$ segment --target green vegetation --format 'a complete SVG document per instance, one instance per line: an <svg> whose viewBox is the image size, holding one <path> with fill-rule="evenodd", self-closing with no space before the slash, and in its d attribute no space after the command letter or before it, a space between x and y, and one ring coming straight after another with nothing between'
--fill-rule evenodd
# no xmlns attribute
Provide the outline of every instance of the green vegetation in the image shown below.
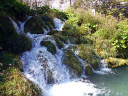
<svg viewBox="0 0 128 96"><path fill-rule="evenodd" d="M121 66L128 65L128 60L119 58L111 58L111 57L107 59L104 60L108 63L108 67L112 68Z"/></svg>
<svg viewBox="0 0 128 96"><path fill-rule="evenodd" d="M44 30L42 26L44 25L42 20L42 22L41 23L41 18L39 17L33 16L35 17L33 17L26 22L25 27L25 31L26 33L29 32L32 34L43 34L44 32Z"/></svg>
<svg viewBox="0 0 128 96"><path fill-rule="evenodd" d="M50 53L55 54L57 50L56 51L56 46L50 41L41 41L41 46L43 46L47 47L47 51L52 52Z"/></svg>
<svg viewBox="0 0 128 96"><path fill-rule="evenodd" d="M4 79L2 80L4 80L4 84L2 85L1 86L1 92L0 94L3 96L41 96L41 90L36 86L38 85L36 85L24 77L20 72L21 71L17 71L19 70L15 68L8 68L8 70L4 72L4 76L3 74Z"/></svg>
<svg viewBox="0 0 128 96"><path fill-rule="evenodd" d="M16 33L18 32L16 32L11 21L6 15L0 15L0 25L1 23L0 28L0 46L4 49L2 50L7 50L15 54L20 54L25 51L31 50L32 46L32 44L30 40L24 35L20 35Z"/></svg>
<svg viewBox="0 0 128 96"><path fill-rule="evenodd" d="M0 3L1 7L0 5L0 12L8 14L9 16L13 16L17 19L21 21L23 21L27 18L27 14L28 15L30 11L28 6L26 5L21 4L23 3L18 2L15 0L1 0Z"/></svg>
<svg viewBox="0 0 128 96"><path fill-rule="evenodd" d="M82 75L81 74L81 64L75 55L71 50L65 50L65 53L63 57L63 63L67 65L72 72L72 70L76 73L77 73L78 76Z"/></svg>
<svg viewBox="0 0 128 96"><path fill-rule="evenodd" d="M22 64L20 60L20 56L23 52L31 50L32 46L32 42L29 39L25 34L17 34L17 33L9 17L11 17L18 24L17 20L21 21L25 21L29 15L32 15L31 19L28 20L25 25L25 33L29 32L32 34L44 34L44 29L48 31L50 29L49 35L51 35L54 39L58 48L60 49L64 47L64 43L66 44L68 40L73 44L75 44L74 46L70 46L64 50L63 63L69 67L70 71L75 72L79 77L81 74L81 63L73 52L78 51L78 56L86 61L85 66L85 73L89 75L93 74L93 69L97 71L100 67L99 62L99 56L104 59L108 64L108 66L113 68L119 66L128 65L128 19L127 21L128 11L123 7L128 5L121 5L120 8L116 8L120 1L114 2L109 2L105 3L100 7L95 10L103 14L96 13L96 15L91 14L91 12L83 8L79 8L80 5L84 3L78 1L75 5L74 4L75 8L70 8L65 12L60 11L56 9L50 9L48 5L35 9L37 10L30 10L28 6L19 2L15 0L1 0L0 3L0 82L0 95L3 96L40 96L41 94L40 90L37 85L25 78L22 74ZM50 41L42 41L40 45L46 47L48 51L54 55L57 51L56 46ZM53 20L55 17L60 19L63 21L67 20L63 28L63 31L56 31L51 30L56 27ZM52 76L52 72L49 71L48 74L49 75L48 82L49 84L54 82ZM109 8L111 4L113 8ZM49 28L48 30L47 25Z"/></svg>

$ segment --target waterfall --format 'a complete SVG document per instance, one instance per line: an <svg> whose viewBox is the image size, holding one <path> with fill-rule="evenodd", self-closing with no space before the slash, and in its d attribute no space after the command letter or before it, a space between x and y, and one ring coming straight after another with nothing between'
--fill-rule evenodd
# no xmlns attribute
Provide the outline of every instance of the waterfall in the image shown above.
<svg viewBox="0 0 128 96"><path fill-rule="evenodd" d="M74 53L75 55L81 63L82 73L81 77L84 77L84 79L76 77L74 78L72 78L70 71L69 73L69 69L64 63L63 65L62 59L64 52L64 50L70 46L72 46L75 44L70 44L70 42L67 43L69 44L64 44L64 47L60 49L58 48L56 43L53 37L49 35L47 35L48 31L44 30L45 31L44 34L33 34L27 33L26 36L28 36L32 42L33 46L33 48L29 51L23 53L21 57L22 62L23 66L23 73L25 76L27 78L32 81L40 87L42 91L42 96L96 96L104 93L104 90L102 89L97 88L95 85L88 80L87 81L87 76L85 75L84 68L84 63L87 61L83 61L81 58L80 59L76 50ZM48 51L46 47L40 45L41 41L51 41L56 47L57 51L54 55ZM18 24L20 24L19 26L12 20L14 26L16 30L19 34L24 33L24 26L27 20L28 20L32 17L28 17L28 18L25 22L21 22ZM55 28L52 30L56 30L61 31L64 24L60 19L54 18Z"/></svg>

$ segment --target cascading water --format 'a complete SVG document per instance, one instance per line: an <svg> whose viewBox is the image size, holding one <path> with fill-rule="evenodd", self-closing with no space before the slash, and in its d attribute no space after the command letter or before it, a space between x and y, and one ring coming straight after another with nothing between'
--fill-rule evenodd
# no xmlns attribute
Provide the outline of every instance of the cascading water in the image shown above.
<svg viewBox="0 0 128 96"><path fill-rule="evenodd" d="M27 33L26 36L27 36L31 39L33 44L33 48L29 51L23 53L21 58L23 65L24 75L29 79L38 85L42 90L42 96L97 96L98 94L102 94L104 93L104 89L99 89L93 84L88 80L85 78L86 79L76 78L72 78L72 77L67 66L62 63L62 57L64 53L64 51L63 50L67 48L69 45L73 45L71 44L64 44L64 47L60 49L55 45L57 45L54 39L54 38L49 35L47 35L48 31L45 31L44 34L33 34ZM48 51L46 47L40 45L41 40L42 41L51 41L56 47L57 51L55 55L54 55ZM64 24L65 23L56 18L54 20L55 24L55 28L52 30L59 30L61 31ZM24 32L24 25L26 21L22 23L20 23L20 31ZM81 66L84 66L84 61L80 58L77 56L77 52L74 52L76 56L78 59L82 64ZM16 29L18 27L14 21L12 21ZM84 73L81 75L84 75L86 77ZM27 18L30 19L30 18L31 17ZM18 29L17 31L19 31Z"/></svg>

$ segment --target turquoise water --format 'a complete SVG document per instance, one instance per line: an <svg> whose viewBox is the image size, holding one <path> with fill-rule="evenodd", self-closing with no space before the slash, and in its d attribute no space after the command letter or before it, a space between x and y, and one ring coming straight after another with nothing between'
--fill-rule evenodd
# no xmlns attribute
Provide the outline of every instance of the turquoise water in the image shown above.
<svg viewBox="0 0 128 96"><path fill-rule="evenodd" d="M112 68L113 73L103 74L95 74L89 77L89 80L99 88L105 90L105 94L100 96L128 96L128 68L126 65L125 67L121 67L113 69Z"/></svg>

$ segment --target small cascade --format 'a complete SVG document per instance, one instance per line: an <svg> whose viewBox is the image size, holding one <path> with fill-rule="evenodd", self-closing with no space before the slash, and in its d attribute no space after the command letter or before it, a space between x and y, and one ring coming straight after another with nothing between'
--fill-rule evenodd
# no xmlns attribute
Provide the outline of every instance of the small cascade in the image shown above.
<svg viewBox="0 0 128 96"><path fill-rule="evenodd" d="M28 16L26 20L24 22L18 21L18 24L10 17L9 18L12 22L15 29L18 34L24 33L24 26L26 22L27 21L33 16ZM19 24L19 26L17 25Z"/></svg>
<svg viewBox="0 0 128 96"><path fill-rule="evenodd" d="M95 52L99 58L100 59L99 62L100 66L100 70L94 70L93 69L94 73L99 74L106 74L110 73L114 74L110 68L108 68L107 63L99 56L100 55L96 53L98 52Z"/></svg>
<svg viewBox="0 0 128 96"><path fill-rule="evenodd" d="M26 20L24 22L18 21L18 22L20 26L20 31L21 29L23 34L24 32L24 26L26 22L27 21L33 16L28 16Z"/></svg>
<svg viewBox="0 0 128 96"><path fill-rule="evenodd" d="M81 78L72 78L72 73L70 73L69 69L62 61L64 53L64 50L68 48L70 46L74 46L74 44L71 44L69 40L68 43L69 44L64 44L64 47L60 49L57 46L56 42L52 36L47 34L49 31L44 30L44 34L33 34L27 33L26 36L32 41L33 47L30 51L24 52L21 57L21 61L22 59L24 73L23 73L26 77L27 78L32 81L36 84L41 88L43 94L41 95L46 96L97 96L100 94L104 93L104 90L102 90L98 88L85 77L87 77L85 74L85 65L83 65L87 62L78 57L78 48L77 51L73 51L75 55L81 63L81 69L82 71ZM54 54L50 53L46 47L40 45L41 41L50 41L55 45L56 49L56 54L52 55ZM19 26L10 18L11 22L12 21L15 28L18 33L19 34L23 33L24 35L24 26L27 20L28 20L32 17L31 16L24 22L20 22L19 20ZM63 31L62 30L63 25L64 27L64 22L57 18L54 18L55 27L53 30ZM105 71L103 69L107 66L103 66L101 70L101 71ZM74 72L73 75L75 74Z"/></svg>
<svg viewBox="0 0 128 96"><path fill-rule="evenodd" d="M58 18L54 18L53 20L55 24L55 29L52 30L62 30L63 25L64 27L64 22L63 22L59 19Z"/></svg>
<svg viewBox="0 0 128 96"><path fill-rule="evenodd" d="M10 17L9 18L12 22L15 29L18 34L21 34L22 31L21 30L18 26L16 22Z"/></svg>

